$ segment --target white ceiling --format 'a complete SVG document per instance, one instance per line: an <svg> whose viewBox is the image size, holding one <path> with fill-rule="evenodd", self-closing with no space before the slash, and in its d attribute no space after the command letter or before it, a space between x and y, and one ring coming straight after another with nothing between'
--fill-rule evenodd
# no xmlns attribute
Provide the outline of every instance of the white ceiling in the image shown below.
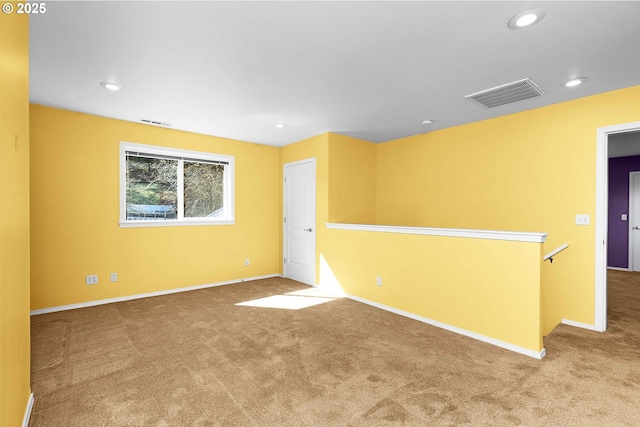
<svg viewBox="0 0 640 427"><path fill-rule="evenodd" d="M47 13L30 17L30 102L130 121L145 119L171 123L171 128L271 145L281 146L325 132L335 132L375 142L381 142L640 84L640 2L590 1L551 2L419 1L339 1L85 2L46 1ZM465 95L528 77L532 79L547 95L487 110L466 99ZM543 20L528 29L512 30L506 26L511 17L530 7L547 11ZM578 76L589 77L587 84L571 89L562 86L563 81ZM109 92L98 84L109 80L125 87L122 92ZM435 122L427 128L420 123L427 118ZM288 126L283 129L274 128L279 120Z"/></svg>

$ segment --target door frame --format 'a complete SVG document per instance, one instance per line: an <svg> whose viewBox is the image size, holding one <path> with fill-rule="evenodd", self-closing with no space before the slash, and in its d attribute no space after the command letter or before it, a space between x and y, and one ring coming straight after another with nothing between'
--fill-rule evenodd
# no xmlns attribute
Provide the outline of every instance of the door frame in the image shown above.
<svg viewBox="0 0 640 427"><path fill-rule="evenodd" d="M284 221L287 210L288 197L286 191L285 172L287 167L308 163L313 163L316 173L314 177L316 191L316 195L314 203L315 208L314 217L314 222L317 222L317 167L316 158L314 157L283 164L282 175L282 189L283 199L281 223L283 232L282 236L283 240L282 247L282 265L283 277L287 277L285 258L287 251L287 228L285 225ZM313 273L311 285L315 285L316 271L317 239L317 224L313 224L315 231L314 235L313 248Z"/></svg>
<svg viewBox="0 0 640 427"><path fill-rule="evenodd" d="M606 331L607 325L607 249L608 243L607 239L608 211L608 136L612 134L640 131L640 121L597 128L596 178L596 194L595 249L595 314L594 329L601 332Z"/></svg>
<svg viewBox="0 0 640 427"><path fill-rule="evenodd" d="M639 175L640 175L640 171L630 171L629 174L629 209L627 221L628 225L628 231L627 229L629 246L628 249L628 271L634 271L633 267L634 265L633 261L635 249L634 242L635 244L635 233L633 232L632 219L635 212L633 208L635 199L633 177Z"/></svg>

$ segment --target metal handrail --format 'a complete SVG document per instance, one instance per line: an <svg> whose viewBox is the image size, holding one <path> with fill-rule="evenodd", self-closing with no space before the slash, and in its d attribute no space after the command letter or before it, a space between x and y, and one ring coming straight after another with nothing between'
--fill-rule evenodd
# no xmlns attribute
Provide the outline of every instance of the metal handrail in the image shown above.
<svg viewBox="0 0 640 427"><path fill-rule="evenodd" d="M543 262L549 260L551 264L553 261L553 257L560 252L568 248L569 246L568 244L564 244L559 247L545 255L543 259Z"/></svg>

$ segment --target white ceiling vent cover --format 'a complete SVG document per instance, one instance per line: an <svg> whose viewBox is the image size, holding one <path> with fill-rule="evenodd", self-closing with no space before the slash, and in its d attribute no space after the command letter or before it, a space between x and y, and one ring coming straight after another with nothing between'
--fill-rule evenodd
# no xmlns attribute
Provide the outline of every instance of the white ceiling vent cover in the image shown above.
<svg viewBox="0 0 640 427"><path fill-rule="evenodd" d="M472 94L465 97L475 102L486 108L491 108L519 101L540 96L546 94L535 83L528 78L521 80L496 87Z"/></svg>

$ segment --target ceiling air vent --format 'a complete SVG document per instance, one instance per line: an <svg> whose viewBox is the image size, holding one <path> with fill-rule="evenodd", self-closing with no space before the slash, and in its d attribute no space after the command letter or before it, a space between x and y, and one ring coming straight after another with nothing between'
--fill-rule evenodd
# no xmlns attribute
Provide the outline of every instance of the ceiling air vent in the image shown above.
<svg viewBox="0 0 640 427"><path fill-rule="evenodd" d="M147 124L150 124L160 126L170 127L171 125L170 123L157 121L145 119L140 119L140 122Z"/></svg>
<svg viewBox="0 0 640 427"><path fill-rule="evenodd" d="M528 78L521 80L496 87L465 96L475 102L486 108L491 108L519 101L540 96L546 94L537 85Z"/></svg>

